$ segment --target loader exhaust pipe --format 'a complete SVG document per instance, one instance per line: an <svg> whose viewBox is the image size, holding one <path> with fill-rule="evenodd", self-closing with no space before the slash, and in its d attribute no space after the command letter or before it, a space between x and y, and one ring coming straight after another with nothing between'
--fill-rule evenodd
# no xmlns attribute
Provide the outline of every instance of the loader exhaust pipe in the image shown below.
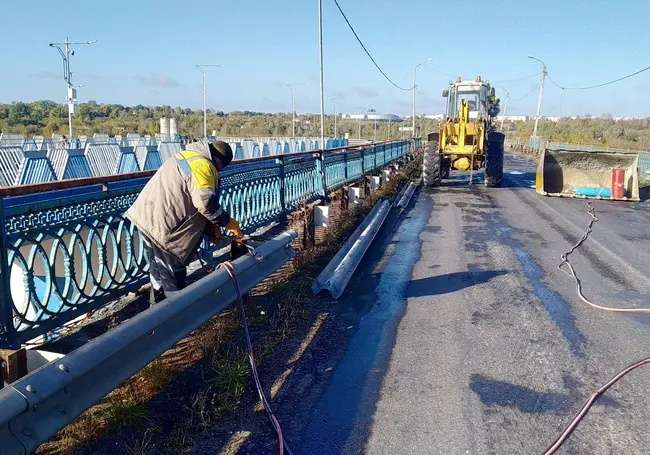
<svg viewBox="0 0 650 455"><path fill-rule="evenodd" d="M638 153L627 153L596 151L562 150L544 149L539 159L536 178L536 192L543 195L550 196L589 198L631 201L639 201L639 188Z"/></svg>

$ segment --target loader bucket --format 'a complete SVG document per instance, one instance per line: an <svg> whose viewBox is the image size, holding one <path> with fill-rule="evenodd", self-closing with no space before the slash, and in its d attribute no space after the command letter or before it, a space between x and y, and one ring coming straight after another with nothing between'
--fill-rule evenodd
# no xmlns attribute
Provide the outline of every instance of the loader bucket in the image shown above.
<svg viewBox="0 0 650 455"><path fill-rule="evenodd" d="M536 181L536 192L543 195L552 196L590 198L639 201L639 191L638 154L595 151L552 150L544 149L540 157L537 170ZM623 197L615 197L615 192L613 186L613 169L623 169Z"/></svg>

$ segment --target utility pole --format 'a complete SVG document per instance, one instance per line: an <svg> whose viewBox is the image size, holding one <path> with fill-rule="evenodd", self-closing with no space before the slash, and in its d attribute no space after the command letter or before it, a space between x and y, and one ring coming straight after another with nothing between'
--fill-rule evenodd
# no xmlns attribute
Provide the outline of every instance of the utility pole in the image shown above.
<svg viewBox="0 0 650 455"><path fill-rule="evenodd" d="M202 72L203 78L202 93L203 91L203 135L204 139L207 138L207 116L206 99L207 89L206 85L207 67L221 67L221 65L208 64L204 64L200 65L194 65Z"/></svg>
<svg viewBox="0 0 650 455"><path fill-rule="evenodd" d="M69 140L71 141L73 136L72 123L72 117L75 111L76 95L76 91L71 81L72 75L70 68L70 58L75 52L68 47L71 45L91 45L97 42L97 40L82 42L69 42L68 37L65 37L65 41L62 43L50 43L49 46L57 49L63 58L64 80L66 81L67 89L67 97L69 124ZM65 47L65 51L59 47L63 45ZM77 87L83 87L81 85Z"/></svg>
<svg viewBox="0 0 650 455"><path fill-rule="evenodd" d="M295 87L298 86L303 86L306 84L297 84L293 83L286 85L291 89L292 93L292 137L295 137L295 126L296 120L295 115L296 117L295 102Z"/></svg>
<svg viewBox="0 0 650 455"><path fill-rule="evenodd" d="M377 119L375 116L374 123L374 140L376 143L377 139Z"/></svg>
<svg viewBox="0 0 650 455"><path fill-rule="evenodd" d="M342 98L333 97L329 99L334 102L334 137L337 138L338 138L337 127L337 118L336 101Z"/></svg>
<svg viewBox="0 0 650 455"><path fill-rule="evenodd" d="M318 15L319 21L319 43L320 65L320 126L321 128L320 133L320 146L321 150L325 150L324 137L324 94L323 71L323 55L322 32L322 0L318 0L318 7L319 11Z"/></svg>
<svg viewBox="0 0 650 455"><path fill-rule="evenodd" d="M417 67L414 68L413 77L413 84L412 93L413 97L412 108L412 136L414 139L415 135L415 104L416 82L416 69Z"/></svg>
<svg viewBox="0 0 650 455"><path fill-rule="evenodd" d="M528 58L539 61L543 65L542 78L539 95L537 107L536 117L535 121L533 134L533 138L537 139L538 122L540 117L540 112L542 100L544 84L545 78L547 73L546 66L544 62L534 57L530 56Z"/></svg>
<svg viewBox="0 0 650 455"><path fill-rule="evenodd" d="M508 102L510 98L510 95L508 90L503 87L499 85L499 87L505 91L506 93L506 101L504 107L504 111L502 117L501 125L501 129L503 129L506 115Z"/></svg>
<svg viewBox="0 0 650 455"><path fill-rule="evenodd" d="M503 130L503 126L505 121L507 109L509 98L510 100L510 95L508 91L506 98L506 101L504 107L504 112L502 118L501 127Z"/></svg>
<svg viewBox="0 0 650 455"><path fill-rule="evenodd" d="M423 61L414 67L413 74L413 89L412 87L413 95L412 110L413 108L412 116L413 114L412 121L412 137L415 137L415 94L417 86L416 85L416 76L417 68L427 62L432 60L432 58L427 58L427 59Z"/></svg>
<svg viewBox="0 0 650 455"><path fill-rule="evenodd" d="M358 108L356 109L360 112L359 116L358 133L358 139L361 140L361 134L362 120L364 116L363 113L363 108Z"/></svg>

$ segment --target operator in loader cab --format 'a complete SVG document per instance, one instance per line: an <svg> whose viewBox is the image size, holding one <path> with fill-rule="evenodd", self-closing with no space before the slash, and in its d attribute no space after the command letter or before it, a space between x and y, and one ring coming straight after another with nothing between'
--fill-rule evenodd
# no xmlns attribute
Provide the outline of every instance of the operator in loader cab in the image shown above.
<svg viewBox="0 0 650 455"><path fill-rule="evenodd" d="M125 215L138 229L143 238L144 246L150 265L150 278L151 284L150 305L155 304L185 287L186 266L207 231L215 237L220 238L220 227L224 227L238 238L243 237L239 223L230 216L219 203L219 174L233 159L232 148L224 141L209 142L202 140L187 145L186 150L165 161L144 188Z"/></svg>

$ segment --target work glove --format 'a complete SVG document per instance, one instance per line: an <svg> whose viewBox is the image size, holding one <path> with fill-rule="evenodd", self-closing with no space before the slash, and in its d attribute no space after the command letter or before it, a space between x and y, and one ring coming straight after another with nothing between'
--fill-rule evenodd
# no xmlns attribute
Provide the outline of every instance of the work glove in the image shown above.
<svg viewBox="0 0 650 455"><path fill-rule="evenodd" d="M208 223L205 230L205 234L208 238L208 240L214 243L219 243L222 239L220 226L210 223Z"/></svg>
<svg viewBox="0 0 650 455"><path fill-rule="evenodd" d="M240 239L244 237L243 233L241 232L240 225L235 219L231 218L230 219L227 225L225 226L226 230L227 230L233 233L237 239Z"/></svg>

